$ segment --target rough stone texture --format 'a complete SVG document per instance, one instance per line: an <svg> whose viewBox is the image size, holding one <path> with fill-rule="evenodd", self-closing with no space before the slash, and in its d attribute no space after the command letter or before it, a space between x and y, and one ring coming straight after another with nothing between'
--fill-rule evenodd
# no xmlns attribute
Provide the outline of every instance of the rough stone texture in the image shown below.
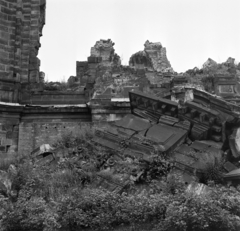
<svg viewBox="0 0 240 231"><path fill-rule="evenodd" d="M206 62L203 64L203 68L207 68L216 67L217 66L217 62L210 58L208 58Z"/></svg>
<svg viewBox="0 0 240 231"><path fill-rule="evenodd" d="M149 42L148 40L147 40L144 45L144 50L149 56L152 62L152 63L154 70L159 71L157 72L163 71L167 69L170 71L171 70L171 65L167 58L166 53L166 48L162 46L160 42L156 43Z"/></svg>
<svg viewBox="0 0 240 231"><path fill-rule="evenodd" d="M238 128L234 130L232 134L229 138L229 143L232 153L235 158L239 158L240 156L240 128Z"/></svg>
<svg viewBox="0 0 240 231"><path fill-rule="evenodd" d="M1 12L1 22L0 33L1 31L0 48L1 57L0 64L1 69L0 74L0 80L8 80L12 82L37 82L39 75L39 59L36 57L40 46L39 40L42 33L42 29L45 22L45 10L46 0L20 0L16 1L8 0L0 0Z"/></svg>
<svg viewBox="0 0 240 231"><path fill-rule="evenodd" d="M144 51L140 51L131 56L129 63L130 66L133 66L137 68L149 68L154 70L158 72L173 72L173 70L170 63L167 58L166 53L166 48L162 46L163 45L159 42L155 43L150 42L147 40L144 45Z"/></svg>
<svg viewBox="0 0 240 231"><path fill-rule="evenodd" d="M0 110L0 153L13 153L17 151L18 145L18 137L19 127L18 127L20 119L20 114L22 110L22 106L11 105L13 106L1 105Z"/></svg>
<svg viewBox="0 0 240 231"><path fill-rule="evenodd" d="M42 34L42 29L45 22L45 10L46 0L20 0L16 1L10 0L0 0L0 8L1 11L0 24L0 80L1 85L0 94L5 96L1 98L1 101L10 102L17 102L19 97L18 94L20 85L16 83L26 82L39 82L39 68L40 62L37 56L40 45L39 39ZM6 85L6 90L2 87Z"/></svg>
<svg viewBox="0 0 240 231"><path fill-rule="evenodd" d="M228 182L232 182L232 183L234 182L238 184L240 183L240 168L239 168L237 169L236 169L224 175L225 180Z"/></svg>
<svg viewBox="0 0 240 231"><path fill-rule="evenodd" d="M95 45L91 49L91 56L89 57L101 57L102 61L102 64L108 65L113 64L120 65L121 63L120 57L116 54L114 48L113 49L114 43L110 40L112 39L105 40L101 39L100 41L97 41Z"/></svg>
<svg viewBox="0 0 240 231"><path fill-rule="evenodd" d="M179 129L175 127L161 124L152 124L146 120L133 115L128 115L121 120L114 123L110 125L104 129L98 129L96 133L95 142L101 145L115 150L120 149L126 153L133 153L144 156L151 155L151 152L158 151L162 153L168 153L185 140L186 135L187 131ZM125 144L123 147L121 146L125 140Z"/></svg>
<svg viewBox="0 0 240 231"><path fill-rule="evenodd" d="M222 63L218 63L213 60L209 58L203 65L201 69L196 68L190 69L185 73L190 77L190 81L198 84L203 86L203 89L211 93L214 93L226 99L227 101L232 102L239 104L240 100L239 101L240 87L239 83L240 77L239 64L236 63L234 58L229 57L226 61Z"/></svg>
<svg viewBox="0 0 240 231"><path fill-rule="evenodd" d="M0 104L0 154L17 152L26 154L45 143L53 144L64 132L81 130L81 122L111 121L122 120L110 131L98 132L111 140L104 139L101 135L97 138L101 145L106 145L113 149L120 148L118 141L124 141L125 145L129 146L125 151L125 156L134 153L138 156L141 151L151 154L156 144L162 153L167 154L171 152L179 145L184 149L202 149L196 152L196 156L207 149L211 150L216 156L220 156L220 147L224 143L228 152L232 152L233 157L239 157L239 146L238 133L233 133L234 137L229 141L226 137L238 128L240 109L238 105L240 89L237 75L240 71L233 58L229 58L225 63L219 64L210 59L204 64L202 69L195 68L181 76L174 73L166 54L166 49L159 43L144 42L144 51L137 52L130 59L130 67L121 66L120 58L115 52L113 43L110 39L97 41L91 49L91 54L86 61L76 63L76 76L71 76L63 92L61 83L44 84L44 73L39 73L40 60L36 57L40 46L39 39L42 34L42 28L45 22L45 0L0 0L0 94L2 102L12 102L21 104ZM125 115L131 113L146 119L152 127L136 132L132 137L131 124L122 119ZM217 97L199 89L199 83L211 86L211 90L225 99ZM216 151L210 144L204 144L198 141L204 139L220 144ZM195 163L197 168L202 165L190 156L185 160ZM234 124L233 128L226 131L226 123ZM119 133L124 133L126 139L121 140L123 136ZM144 93L133 93L136 89ZM126 123L127 127L122 126L121 122ZM201 155L206 161L208 156ZM76 87L76 91L72 89L68 86ZM181 145L184 141L188 144L184 146Z"/></svg>
<svg viewBox="0 0 240 231"><path fill-rule="evenodd" d="M55 143L60 137L61 139L61 135L69 133L70 131L78 133L81 129L82 124L77 120L72 122L65 122L60 120L59 122L24 122L20 123L19 130L19 148L18 152L23 154L25 153L26 154L30 153L30 152L43 144L47 143L51 145Z"/></svg>
<svg viewBox="0 0 240 231"><path fill-rule="evenodd" d="M28 107L19 105L9 104L7 105L1 104L0 117L0 154L8 154L15 153L18 151L24 152L25 151L30 151L36 147L34 143L40 142L47 143L52 140L66 128L77 129L77 124L81 122L91 122L91 115L90 110L86 105L70 106L66 105L62 106L47 106L43 107L37 106L32 106ZM44 130L42 124L50 124L47 128L53 126L55 127L50 131L47 129ZM53 138L51 138L51 134L54 134Z"/></svg>
<svg viewBox="0 0 240 231"><path fill-rule="evenodd" d="M66 92L56 91L50 92L52 91L46 92L41 92L33 94L29 94L28 92L23 93L21 102L22 104L37 105L76 105L83 104L83 105L87 103L87 101L85 98L85 93L83 89L82 91L78 92L70 92L72 91Z"/></svg>
<svg viewBox="0 0 240 231"><path fill-rule="evenodd" d="M231 57L229 57L226 62L227 63L231 65L234 65L235 63L235 59Z"/></svg>
<svg viewBox="0 0 240 231"><path fill-rule="evenodd" d="M148 55L145 51L140 51L131 56L129 63L130 66L133 66L138 69L142 69L146 67L150 69L151 71L153 67L152 64L151 60Z"/></svg>
<svg viewBox="0 0 240 231"><path fill-rule="evenodd" d="M204 195L204 196L211 193L211 189L207 186L203 184L194 182L193 182L187 187L186 192L187 193L197 195L197 196Z"/></svg>
<svg viewBox="0 0 240 231"><path fill-rule="evenodd" d="M87 61L83 61L81 62L77 61L76 64L76 78L79 79L80 79L80 84L82 84L86 83L86 82L88 78L88 72L87 74L88 68L88 63Z"/></svg>

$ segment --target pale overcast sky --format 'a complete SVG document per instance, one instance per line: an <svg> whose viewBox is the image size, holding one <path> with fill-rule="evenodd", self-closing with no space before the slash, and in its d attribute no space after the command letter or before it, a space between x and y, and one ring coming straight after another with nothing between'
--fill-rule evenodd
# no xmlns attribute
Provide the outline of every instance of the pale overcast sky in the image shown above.
<svg viewBox="0 0 240 231"><path fill-rule="evenodd" d="M97 40L110 38L115 44L115 52L121 56L123 60L123 64L128 64L129 59L132 54L144 49L144 44L146 40L153 42L161 42L163 46L167 48L167 56L174 70L178 72L183 72L196 66L200 67L209 57L218 62L223 62L230 56L240 62L240 0L47 0L46 15L46 24L43 30L43 37L41 37L41 46L38 57L41 59L41 71L45 72L46 78L50 81L57 81L66 80L72 75L76 75L76 61L85 61L90 54L90 48L94 45Z"/></svg>

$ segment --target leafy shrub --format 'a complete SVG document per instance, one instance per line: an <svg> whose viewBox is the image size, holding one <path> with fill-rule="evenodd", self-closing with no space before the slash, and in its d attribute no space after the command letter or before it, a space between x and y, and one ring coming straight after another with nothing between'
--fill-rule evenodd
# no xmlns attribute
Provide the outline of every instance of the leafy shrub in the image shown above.
<svg viewBox="0 0 240 231"><path fill-rule="evenodd" d="M73 192L70 196L62 198L59 211L59 221L63 227L79 228L88 227L94 230L103 230L123 224L128 224L149 222L155 219L161 219L165 211L165 207L161 196L157 196L147 197L143 195L132 196L120 195L96 189L92 190L86 189L80 192L78 191Z"/></svg>
<svg viewBox="0 0 240 231"><path fill-rule="evenodd" d="M10 154L4 157L0 157L0 170L7 171L10 165L18 165L23 162L26 158L25 156L18 154Z"/></svg>
<svg viewBox="0 0 240 231"><path fill-rule="evenodd" d="M151 182L152 180L163 176L167 176L170 171L172 170L173 166L170 162L166 160L159 156L155 156L149 161L144 161L143 165L144 169L144 171L142 179L147 182Z"/></svg>
<svg viewBox="0 0 240 231"><path fill-rule="evenodd" d="M206 166L203 170L204 173L202 174L200 178L200 182L205 183L205 185L208 181L212 181L216 183L222 183L223 181L223 161L215 158L215 160L212 164L212 162L206 164Z"/></svg>
<svg viewBox="0 0 240 231"><path fill-rule="evenodd" d="M212 193L207 196L200 196L184 194L178 194L167 198L166 202L168 205L165 219L158 224L155 230L162 231L176 231L180 230L189 231L194 230L199 231L203 230L210 231L218 230L223 231L236 231L240 229L240 219L239 215L240 209L240 201L239 192L235 189L230 190L226 188L217 186L217 187L212 188Z"/></svg>
<svg viewBox="0 0 240 231"><path fill-rule="evenodd" d="M54 205L50 203L46 203L44 199L40 197L33 197L28 200L19 200L12 206L5 209L1 216L1 220L0 224L1 226L0 230L3 231L42 231L52 231L57 230L60 226L57 222L57 215L54 210L55 209Z"/></svg>

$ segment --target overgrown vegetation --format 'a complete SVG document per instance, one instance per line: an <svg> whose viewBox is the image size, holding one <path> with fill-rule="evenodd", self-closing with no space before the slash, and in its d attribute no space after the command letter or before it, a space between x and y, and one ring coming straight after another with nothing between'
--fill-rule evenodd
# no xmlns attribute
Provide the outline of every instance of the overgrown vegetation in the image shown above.
<svg viewBox="0 0 240 231"><path fill-rule="evenodd" d="M218 160L216 157L214 162L207 163L204 170L202 171L204 172L200 178L200 181L203 183L207 184L208 181L212 181L216 183L223 183L223 164L224 164L223 160Z"/></svg>
<svg viewBox="0 0 240 231"><path fill-rule="evenodd" d="M86 126L78 133L66 133L54 146L71 150L71 154L67 157L61 157L55 165L36 165L31 159L26 157L17 162L10 162L0 166L5 170L12 164L16 165L16 170L11 176L12 186L8 197L0 198L0 231L41 231L68 230L72 231L79 230L144 230L146 224L148 225L145 230L160 231L177 231L208 230L235 231L240 230L240 192L235 187L228 188L218 184L221 163L216 161L214 165L206 166L206 181L212 180L209 189L210 193L199 195L192 193L186 193L186 186L172 170L171 164L162 157L156 157L151 161L140 161L136 160L128 161L119 159L120 164L115 167L118 175L125 171L134 172L137 165L144 171L138 181L130 182L129 187L119 194L101 187L97 187L95 183L98 176L99 170L105 179L110 178L111 182L115 176L108 172L109 167L116 163L116 153L91 145L94 130Z"/></svg>

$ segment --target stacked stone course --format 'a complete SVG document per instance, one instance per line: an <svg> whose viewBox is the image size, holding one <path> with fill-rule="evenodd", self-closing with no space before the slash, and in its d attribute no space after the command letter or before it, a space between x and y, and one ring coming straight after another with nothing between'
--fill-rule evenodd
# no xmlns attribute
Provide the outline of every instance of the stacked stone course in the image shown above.
<svg viewBox="0 0 240 231"><path fill-rule="evenodd" d="M42 29L45 22L45 12L46 0L0 0L0 100L1 104L0 111L0 153L11 153L16 151L18 146L19 125L22 111L22 106L12 105L6 105L3 103L21 103L21 92L24 84L36 83L39 82L39 69L40 61L37 56L40 45L39 39L42 34Z"/></svg>
<svg viewBox="0 0 240 231"><path fill-rule="evenodd" d="M20 85L16 83L33 82L39 82L39 72L40 60L37 58L38 50L40 46L39 40L42 33L42 29L45 22L45 10L46 0L0 0L0 87L1 101L10 102L18 102Z"/></svg>

